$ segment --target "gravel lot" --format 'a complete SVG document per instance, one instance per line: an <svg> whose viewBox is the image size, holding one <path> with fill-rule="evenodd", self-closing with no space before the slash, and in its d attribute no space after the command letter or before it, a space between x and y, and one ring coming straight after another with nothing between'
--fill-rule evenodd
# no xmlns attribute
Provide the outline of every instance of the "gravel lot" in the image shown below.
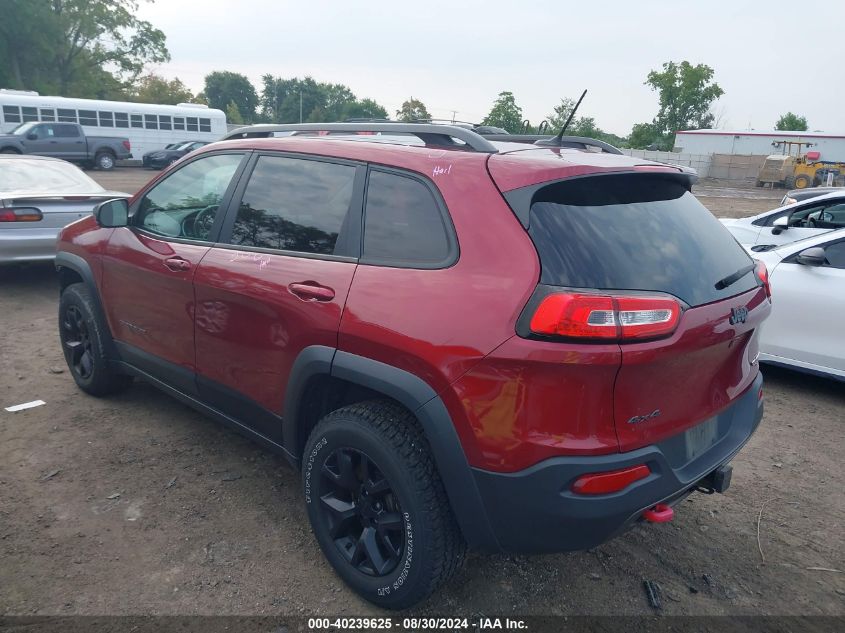
<svg viewBox="0 0 845 633"><path fill-rule="evenodd" d="M100 401L78 391L64 365L56 333L57 283L50 265L0 270L0 407L42 398L47 405L17 413L0 412L0 615L97 614L377 614L377 610L348 591L329 568L311 535L300 499L298 476L279 459L141 382L120 396ZM673 523L638 527L613 542L588 552L537 557L471 555L462 572L418 611L436 615L652 614L643 589L643 579L660 584L665 614L845 614L845 490L842 467L845 385L766 367L766 414L760 430L734 462L733 484L727 495L694 495L682 504ZM709 181L694 190L716 215L748 215L776 206L783 193ZM134 191L155 173L129 168L90 174L108 188Z"/></svg>

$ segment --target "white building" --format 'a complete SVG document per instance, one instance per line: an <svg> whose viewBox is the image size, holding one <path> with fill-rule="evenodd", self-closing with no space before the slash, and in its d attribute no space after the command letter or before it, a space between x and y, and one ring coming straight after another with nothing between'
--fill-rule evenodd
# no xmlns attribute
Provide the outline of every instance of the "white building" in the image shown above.
<svg viewBox="0 0 845 633"><path fill-rule="evenodd" d="M713 129L681 131L676 133L674 151L686 154L716 154L765 155L785 153L784 146L776 146L772 143L792 141L813 144L809 146L801 146L801 153L808 151L819 151L821 161L845 161L845 135L813 132L767 131L733 131ZM798 147L792 146L792 154L796 153Z"/></svg>

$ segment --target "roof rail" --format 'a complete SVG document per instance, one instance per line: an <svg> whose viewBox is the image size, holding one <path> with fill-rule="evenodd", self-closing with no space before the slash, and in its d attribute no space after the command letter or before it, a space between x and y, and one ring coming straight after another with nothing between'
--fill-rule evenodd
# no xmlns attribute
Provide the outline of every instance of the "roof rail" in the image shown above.
<svg viewBox="0 0 845 633"><path fill-rule="evenodd" d="M390 134L408 134L416 136L429 145L471 149L476 152L497 153L498 149L489 141L471 130L454 126L417 123L382 122L357 122L353 123L318 123L296 124L262 124L237 128L227 133L221 140L228 140L244 138L267 137L276 132L344 132L348 133L361 132L382 132ZM455 142L456 140L464 142L465 146Z"/></svg>
<svg viewBox="0 0 845 633"><path fill-rule="evenodd" d="M560 137L545 135L523 134L482 134L483 138L493 141L502 142L512 142L533 144L538 146L583 149L590 147L600 148L602 152L614 154L623 154L619 149L601 140L586 137L572 136L564 136Z"/></svg>

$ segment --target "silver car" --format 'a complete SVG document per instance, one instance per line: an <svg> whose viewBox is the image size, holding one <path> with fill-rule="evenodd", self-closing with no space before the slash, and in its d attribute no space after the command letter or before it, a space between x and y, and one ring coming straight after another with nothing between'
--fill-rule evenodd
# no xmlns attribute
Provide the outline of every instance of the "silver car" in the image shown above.
<svg viewBox="0 0 845 633"><path fill-rule="evenodd" d="M54 259L57 235L64 226L91 213L95 205L104 200L116 198L128 198L131 194L105 190L73 164L55 158L27 155L0 154L0 265L5 264Z"/></svg>

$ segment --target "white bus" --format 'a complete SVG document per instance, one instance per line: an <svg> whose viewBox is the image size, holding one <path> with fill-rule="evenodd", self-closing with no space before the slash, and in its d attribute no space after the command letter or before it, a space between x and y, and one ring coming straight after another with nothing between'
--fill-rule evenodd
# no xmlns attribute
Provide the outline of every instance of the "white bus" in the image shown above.
<svg viewBox="0 0 845 633"><path fill-rule="evenodd" d="M40 95L36 92L0 89L0 133L7 133L22 123L31 121L79 123L86 133L93 136L109 136L126 137L130 140L133 159L139 160L147 152L164 148L168 144L184 141L214 141L219 139L228 131L224 112L201 104L181 103L177 105L165 105L45 96Z"/></svg>

